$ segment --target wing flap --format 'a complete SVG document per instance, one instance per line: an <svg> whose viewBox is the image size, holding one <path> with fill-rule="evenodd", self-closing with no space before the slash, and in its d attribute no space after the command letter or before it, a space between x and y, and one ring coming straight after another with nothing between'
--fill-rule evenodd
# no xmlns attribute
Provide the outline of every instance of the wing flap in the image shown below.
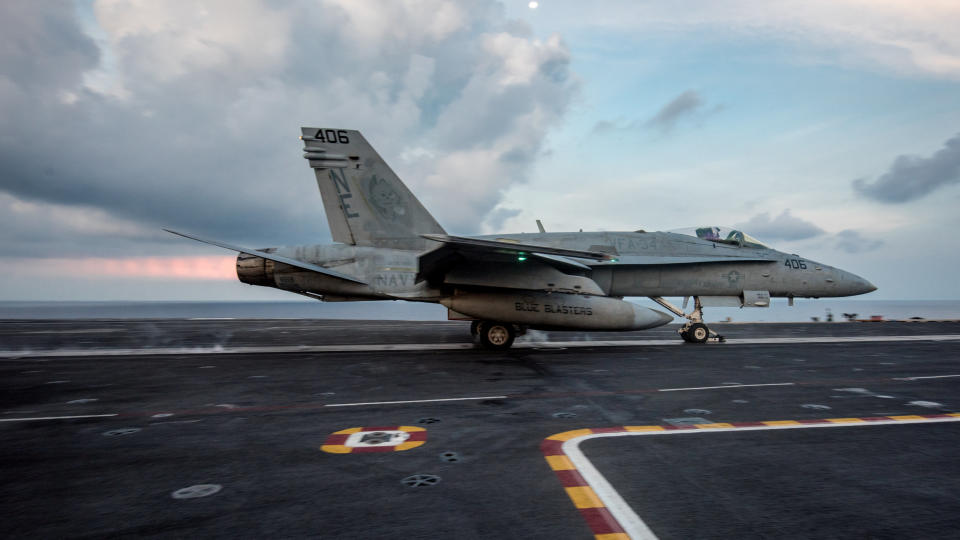
<svg viewBox="0 0 960 540"><path fill-rule="evenodd" d="M163 229L167 232L186 238L231 250L252 255L284 264L358 284L368 285L366 282L345 274L328 269L324 267L295 259L274 254L258 250L235 245L220 241L203 238L167 229Z"/></svg>

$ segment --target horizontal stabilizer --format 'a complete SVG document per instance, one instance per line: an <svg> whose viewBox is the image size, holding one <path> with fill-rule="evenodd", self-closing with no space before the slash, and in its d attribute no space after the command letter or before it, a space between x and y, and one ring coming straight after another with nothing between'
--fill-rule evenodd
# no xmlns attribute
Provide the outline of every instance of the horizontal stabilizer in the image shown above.
<svg viewBox="0 0 960 540"><path fill-rule="evenodd" d="M615 260L614 256L606 253L558 248L538 245L480 239L455 236L431 234L423 234L424 238L451 245L467 248L476 248L482 250L494 250L501 253L529 253L600 260Z"/></svg>
<svg viewBox="0 0 960 540"><path fill-rule="evenodd" d="M326 275L335 278L359 284L368 285L363 281L345 274L328 269L324 267L295 259L265 252L260 250L253 249L190 235L167 229L163 229L167 232L190 239L235 251L252 255L306 270Z"/></svg>

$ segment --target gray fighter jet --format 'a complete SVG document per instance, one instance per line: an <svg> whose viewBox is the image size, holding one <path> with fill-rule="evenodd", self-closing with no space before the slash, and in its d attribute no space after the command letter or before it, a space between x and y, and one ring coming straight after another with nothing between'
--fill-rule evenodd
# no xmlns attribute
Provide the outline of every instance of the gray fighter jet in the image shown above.
<svg viewBox="0 0 960 540"><path fill-rule="evenodd" d="M723 340L703 323L703 306L767 307L773 297L836 297L863 294L876 289L871 283L852 273L795 255L774 250L739 230L707 226L685 232L545 232L538 220L539 233L465 237L448 235L357 130L302 128L303 154L316 176L334 244L254 249L176 232L169 232L239 252L236 269L240 282L277 288L324 301L399 300L438 303L448 307L450 319L472 320L471 330L483 347L506 350L525 329L619 331L653 328L672 322L673 316L625 301L623 297L649 297L672 313L687 320L678 333L686 342L703 343L712 337ZM688 313L664 300L664 296L694 298L694 308Z"/></svg>

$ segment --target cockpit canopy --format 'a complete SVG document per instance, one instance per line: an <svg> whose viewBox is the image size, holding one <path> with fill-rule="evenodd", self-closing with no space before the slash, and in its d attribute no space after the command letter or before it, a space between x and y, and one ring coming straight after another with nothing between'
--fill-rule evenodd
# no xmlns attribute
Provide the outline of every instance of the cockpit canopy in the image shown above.
<svg viewBox="0 0 960 540"><path fill-rule="evenodd" d="M769 249L769 246L742 231L730 227L720 226L706 226L704 227L690 228L675 230L670 232L692 236L702 239L724 244L747 247L760 248L765 248Z"/></svg>

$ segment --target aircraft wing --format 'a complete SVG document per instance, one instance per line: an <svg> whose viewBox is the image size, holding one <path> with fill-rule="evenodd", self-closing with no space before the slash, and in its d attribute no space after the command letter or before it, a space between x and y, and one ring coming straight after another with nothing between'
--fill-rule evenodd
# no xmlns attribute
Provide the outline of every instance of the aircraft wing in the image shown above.
<svg viewBox="0 0 960 540"><path fill-rule="evenodd" d="M326 275L332 277L359 284L368 285L367 283L354 277L303 261L258 250L230 244L223 242L199 237L167 229L163 229L167 232L193 240L213 245L235 251L252 255L306 270Z"/></svg>
<svg viewBox="0 0 960 540"><path fill-rule="evenodd" d="M645 255L635 256L627 256L621 256L617 261L618 266L640 265L644 266L649 265L666 265L731 262L733 263L748 262L774 262L782 260L777 258L758 256L748 257L726 256L649 256Z"/></svg>
<svg viewBox="0 0 960 540"><path fill-rule="evenodd" d="M417 276L417 282L440 278L453 269L463 264L473 264L469 261L477 262L508 258L515 261L525 258L551 266L565 273L582 274L590 271L590 267L580 261L586 260L607 261L614 260L614 256L601 252L556 248L547 246L442 235L429 234L422 237L441 243L438 247L421 255L418 261L419 270ZM541 265L531 265L529 270L533 271Z"/></svg>
<svg viewBox="0 0 960 540"><path fill-rule="evenodd" d="M593 269L610 265L621 266L645 266L737 262L774 262L780 259L761 256L741 257L715 256L618 256L613 254L594 251L585 251L509 242L442 235L429 234L422 237L443 243L438 247L419 256L419 269L417 281L440 278L453 268L472 260L482 260L494 257L515 257L524 256L556 268L564 273L582 275Z"/></svg>
<svg viewBox="0 0 960 540"><path fill-rule="evenodd" d="M491 251L503 254L537 254L598 260L614 260L615 257L607 253L592 251L584 251L529 244L479 239L455 236L430 234L420 235L425 238L467 250L478 251Z"/></svg>

